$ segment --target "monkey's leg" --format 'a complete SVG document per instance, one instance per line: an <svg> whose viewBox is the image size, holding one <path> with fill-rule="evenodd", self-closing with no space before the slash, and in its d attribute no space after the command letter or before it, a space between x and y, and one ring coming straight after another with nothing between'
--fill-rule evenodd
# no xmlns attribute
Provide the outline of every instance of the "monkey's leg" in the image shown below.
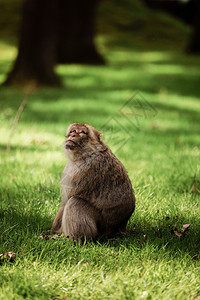
<svg viewBox="0 0 200 300"><path fill-rule="evenodd" d="M99 217L99 215L95 208L93 207L87 202L81 199L73 197L71 197L66 204L64 209L62 223L62 231L64 235L68 236L74 240L79 240L83 241L85 239L83 238L95 240L98 236L98 230L97 225Z"/></svg>
<svg viewBox="0 0 200 300"><path fill-rule="evenodd" d="M103 231L104 235L108 238L115 237L113 236L120 235L126 232L126 226L128 221L129 215L127 216L126 208L124 208L120 206L116 206L109 209L105 209L102 211L102 215L104 220L103 225L104 226Z"/></svg>
<svg viewBox="0 0 200 300"><path fill-rule="evenodd" d="M51 229L53 232L57 232L57 233L61 234L62 230L61 228L62 222L63 213L64 209L64 206L61 206L59 209L57 214L55 218Z"/></svg>

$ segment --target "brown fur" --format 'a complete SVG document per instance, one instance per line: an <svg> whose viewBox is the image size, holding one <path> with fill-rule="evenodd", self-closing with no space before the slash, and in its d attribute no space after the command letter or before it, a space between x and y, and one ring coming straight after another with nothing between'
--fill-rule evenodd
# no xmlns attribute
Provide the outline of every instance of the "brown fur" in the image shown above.
<svg viewBox="0 0 200 300"><path fill-rule="evenodd" d="M85 238L95 240L102 235L110 237L121 231L125 230L127 222L134 210L135 206L135 199L131 183L126 171L121 163L104 143L101 138L100 132L93 127L89 125L81 123L74 123L69 126L66 134L66 138L64 146L66 154L68 157L68 162L63 172L61 183L62 189L62 201L61 206L56 216L52 226L52 230L70 237L74 240L82 240Z"/></svg>

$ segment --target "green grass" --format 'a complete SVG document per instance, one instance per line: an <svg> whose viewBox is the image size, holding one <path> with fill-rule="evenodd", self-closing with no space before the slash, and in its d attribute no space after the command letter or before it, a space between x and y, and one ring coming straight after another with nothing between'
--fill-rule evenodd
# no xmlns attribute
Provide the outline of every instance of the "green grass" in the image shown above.
<svg viewBox="0 0 200 300"><path fill-rule="evenodd" d="M17 128L11 139L11 151L6 154L6 148L11 132L13 118L25 95L19 91L1 87L1 112L0 116L1 136L1 147L0 233L0 253L11 251L18 253L15 263L4 263L0 268L0 299L133 299L196 299L200 297L199 228L200 207L199 202L200 186L199 163L200 153L199 118L200 110L198 78L200 74L198 58L190 58L180 53L169 51L140 51L117 49L105 52L109 65L101 68L74 65L57 67L67 87L62 89L44 89L33 93L29 97L27 106L23 112ZM50 228L60 202L60 176L66 161L62 153L62 143L67 125L74 121L87 122L100 129L111 118L115 119L109 124L118 127L117 139L108 137L108 143L127 168L135 190L137 200L136 209L128 225L129 236L115 238L103 243L88 243L83 246L59 239L55 241L39 239L40 233ZM171 233L176 227L179 231L186 222L192 225L182 240ZM123 107L125 102L138 91L131 105ZM5 72L11 62L5 63ZM137 107L139 99L142 106Z"/></svg>
<svg viewBox="0 0 200 300"><path fill-rule="evenodd" d="M62 89L47 88L32 92L15 131L12 136L12 122L24 97L23 91L0 87L0 253L11 251L16 252L16 259L13 263L5 262L0 266L0 300L39 299L200 299L200 223L199 219L200 213L200 103L199 70L200 58L186 56L180 48L178 39L171 43L161 41L146 48L148 42L138 34L133 41L128 38L126 48L122 47L124 42L119 39L111 49L109 42L101 49L109 64L99 67L72 65L68 66L58 66L57 70L66 86ZM103 131L104 138L128 170L137 198L136 209L128 224L129 236L116 238L100 243L74 244L61 238L56 240L42 240L39 234L50 228L60 203L60 176L67 160L62 153L62 145L66 128L72 122L86 122ZM0 50L0 82L4 78L16 54L15 47L2 40ZM180 231L183 224L192 224L181 240L172 233L176 228ZM6 152L8 140L12 143L10 152ZM116 132L111 132L113 126Z"/></svg>

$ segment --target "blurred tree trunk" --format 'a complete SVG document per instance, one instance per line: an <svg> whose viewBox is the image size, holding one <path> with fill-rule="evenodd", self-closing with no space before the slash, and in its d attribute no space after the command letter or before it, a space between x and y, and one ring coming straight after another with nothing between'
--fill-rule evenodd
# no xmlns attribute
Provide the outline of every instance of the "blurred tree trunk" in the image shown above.
<svg viewBox="0 0 200 300"><path fill-rule="evenodd" d="M172 15L177 15L179 10L179 1L177 0L161 0L144 0L142 1L148 5L146 6L152 7L150 8L161 10L166 12Z"/></svg>
<svg viewBox="0 0 200 300"><path fill-rule="evenodd" d="M12 70L9 74L5 82L6 85L24 85L28 84L39 85L60 85L60 80L53 70L56 62L56 44L57 36L56 19L58 18L57 9L57 5L55 0L26 0L23 9L22 21L19 44L18 54Z"/></svg>
<svg viewBox="0 0 200 300"><path fill-rule="evenodd" d="M190 39L189 44L187 48L187 52L189 53L196 54L200 54L200 1L198 0L196 0L195 5L195 12L194 25L192 34Z"/></svg>
<svg viewBox="0 0 200 300"><path fill-rule="evenodd" d="M97 52L93 41L94 35L94 20L96 4L98 0L88 0L84 1L80 0L25 0L23 11L18 53L15 63L4 84L7 85L37 85L60 86L61 82L54 70L56 63L68 63L70 62L100 64L104 61Z"/></svg>
<svg viewBox="0 0 200 300"><path fill-rule="evenodd" d="M58 42L57 52L58 56L58 63L75 63L100 64L104 64L104 61L97 51L94 44L95 28L95 14L97 5L99 1L97 0L89 0L85 1L77 0L70 1L64 0L60 0L61 6L59 27Z"/></svg>

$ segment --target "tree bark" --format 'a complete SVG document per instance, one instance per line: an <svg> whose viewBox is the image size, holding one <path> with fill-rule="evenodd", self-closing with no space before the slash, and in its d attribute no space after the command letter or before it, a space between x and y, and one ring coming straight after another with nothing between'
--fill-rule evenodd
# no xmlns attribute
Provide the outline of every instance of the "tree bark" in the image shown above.
<svg viewBox="0 0 200 300"><path fill-rule="evenodd" d="M61 84L59 78L54 71L54 67L56 63L56 52L57 30L57 23L58 13L56 0L26 0L23 9L21 32L19 44L18 55L12 70L9 74L4 84L7 85L47 85L58 86Z"/></svg>
<svg viewBox="0 0 200 300"><path fill-rule="evenodd" d="M95 29L95 22L96 8L99 1L97 0L84 0L86 1L78 0L68 1L64 0L60 0L60 6L61 4L58 38L57 52L58 56L58 63L74 63L99 64L104 64L104 61L100 54L97 51L94 43Z"/></svg>
<svg viewBox="0 0 200 300"><path fill-rule="evenodd" d="M57 63L76 63L99 64L103 64L104 60L97 52L93 41L95 32L95 9L99 0L41 0L25 0L23 10L22 21L19 44L18 55L12 69L3 85L20 85L18 86L31 85L36 86L40 85L55 86L61 86L61 82L57 74L55 73L54 68Z"/></svg>

